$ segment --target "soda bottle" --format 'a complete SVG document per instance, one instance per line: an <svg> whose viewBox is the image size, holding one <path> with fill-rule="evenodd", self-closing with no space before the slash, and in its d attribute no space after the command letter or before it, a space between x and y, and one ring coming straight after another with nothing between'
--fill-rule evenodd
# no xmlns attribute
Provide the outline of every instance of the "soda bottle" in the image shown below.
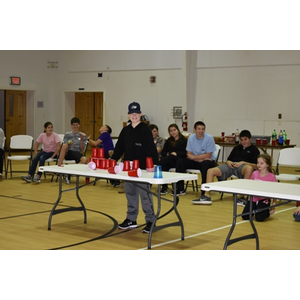
<svg viewBox="0 0 300 300"><path fill-rule="evenodd" d="M275 129L274 128L272 135L272 140L275 141L277 140L277 133Z"/></svg>
<svg viewBox="0 0 300 300"><path fill-rule="evenodd" d="M283 145L283 133L281 129L278 137L278 143L279 145Z"/></svg>
<svg viewBox="0 0 300 300"><path fill-rule="evenodd" d="M286 145L287 135L285 130L283 130L283 144Z"/></svg>
<svg viewBox="0 0 300 300"><path fill-rule="evenodd" d="M235 143L239 143L239 131L237 128L235 135Z"/></svg>

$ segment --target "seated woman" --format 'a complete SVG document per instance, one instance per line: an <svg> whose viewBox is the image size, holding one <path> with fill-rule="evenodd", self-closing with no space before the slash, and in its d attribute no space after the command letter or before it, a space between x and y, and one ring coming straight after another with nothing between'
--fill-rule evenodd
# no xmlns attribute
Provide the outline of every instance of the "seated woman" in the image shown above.
<svg viewBox="0 0 300 300"><path fill-rule="evenodd" d="M168 171L172 168L175 168L177 160L181 158L186 158L187 153L186 150L187 142L187 138L184 136L182 134L179 130L177 124L173 124L169 125L168 130L170 137L165 141L163 149L161 153L162 156L158 164L162 166L162 171ZM161 194L167 194L167 189L168 187L166 183L165 185L163 185L161 190Z"/></svg>

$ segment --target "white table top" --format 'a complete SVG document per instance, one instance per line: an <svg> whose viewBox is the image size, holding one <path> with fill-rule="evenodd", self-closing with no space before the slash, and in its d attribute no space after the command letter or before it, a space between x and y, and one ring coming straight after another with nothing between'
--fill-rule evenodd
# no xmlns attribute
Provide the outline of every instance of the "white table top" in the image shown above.
<svg viewBox="0 0 300 300"><path fill-rule="evenodd" d="M279 182L270 182L253 180L245 179L235 179L233 180L229 180L217 182L209 183L202 184L201 189L207 191L216 191L228 193L249 195L250 196L257 196L271 198L276 199L289 200L300 201L300 184L291 184Z"/></svg>
<svg viewBox="0 0 300 300"><path fill-rule="evenodd" d="M187 180L185 181L193 180L197 180L198 176L195 174L180 173L168 172L162 172L163 178L153 178L155 172L147 172L146 170L142 170L142 177L132 177L128 176L128 172L121 172L118 174L111 174L106 170L101 169L93 170L89 170L87 165L79 164L71 164L73 165L55 166L47 166L39 167L39 172L51 172L59 174L63 174L78 175L86 177L91 177L129 181L154 184L162 184L175 183L181 180Z"/></svg>

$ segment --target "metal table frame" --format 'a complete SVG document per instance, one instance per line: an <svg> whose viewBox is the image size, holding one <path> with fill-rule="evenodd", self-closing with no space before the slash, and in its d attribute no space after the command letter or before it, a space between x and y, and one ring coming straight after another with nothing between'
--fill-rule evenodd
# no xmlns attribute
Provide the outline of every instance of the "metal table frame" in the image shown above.
<svg viewBox="0 0 300 300"><path fill-rule="evenodd" d="M267 198L284 200L285 201L270 207L275 207L284 205L292 201L300 202L300 185L296 184L290 184L278 182L271 182L243 179L238 179L234 180L229 180L202 184L201 189L207 191L215 191L234 194L233 215L233 219L231 227L224 244L224 250L226 250L229 245L247 239L255 239L256 243L256 249L259 250L259 240L258 233L255 227L252 214L261 211L253 209L253 196L265 197ZM237 214L237 197L241 194L250 196L250 205L249 220L253 232L250 234L242 236L237 238L231 239L231 237L236 225L237 218L243 216L243 214Z"/></svg>
<svg viewBox="0 0 300 300"><path fill-rule="evenodd" d="M184 240L184 229L183 222L177 209L179 199L175 193L172 200L161 197L160 191L162 184L167 184L174 183L174 190L176 190L176 185L179 180L197 180L197 175L193 174L166 172L162 172L164 178L153 178L153 174L142 170L142 177L129 177L126 172L121 172L118 174L111 174L106 170L96 170L92 171L88 169L87 165L82 165L78 164L76 165L66 165L62 167L54 166L44 166L39 168L39 171L44 172L56 173L59 177L58 186L58 197L50 213L48 221L48 230L51 230L52 217L57 214L70 211L83 211L84 217L84 223L87 223L87 215L85 206L79 194L79 190L85 186L95 182L91 181L87 184L80 185L79 180L80 176L98 179L100 178L105 179L109 179L127 181L134 183L135 185L153 195L158 199L157 210L154 220L149 233L148 242L148 249L151 249L151 240L153 232L155 232L164 228L172 226L180 226L181 230L181 240ZM62 194L71 191L76 191L76 197L80 205L77 207L70 207L59 209L57 207L62 197ZM155 226L157 220L162 218L174 210L177 217L178 221L158 226ZM63 176L66 174L76 176L76 184L74 188L62 189ZM168 212L161 216L160 217L161 207L161 200L167 201L172 203L172 207ZM150 184L158 184L158 193L153 193L150 188ZM140 184L142 183L147 184L147 188Z"/></svg>

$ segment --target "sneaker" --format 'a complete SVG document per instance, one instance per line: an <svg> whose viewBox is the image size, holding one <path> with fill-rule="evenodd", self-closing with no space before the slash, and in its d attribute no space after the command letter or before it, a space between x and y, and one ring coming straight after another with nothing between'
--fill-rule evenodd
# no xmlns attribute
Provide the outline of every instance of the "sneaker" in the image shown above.
<svg viewBox="0 0 300 300"><path fill-rule="evenodd" d="M137 223L136 221L132 221L128 219L125 219L123 223L119 224L118 227L119 228L124 230L125 229L135 228L137 227Z"/></svg>
<svg viewBox="0 0 300 300"><path fill-rule="evenodd" d="M113 184L113 187L116 188L120 187L121 184L119 180L115 180Z"/></svg>
<svg viewBox="0 0 300 300"><path fill-rule="evenodd" d="M65 175L64 178L64 180L66 184L70 184L70 179L69 175Z"/></svg>
<svg viewBox="0 0 300 300"><path fill-rule="evenodd" d="M149 233L152 225L154 223L152 222L148 222L146 226L143 228L142 233Z"/></svg>
<svg viewBox="0 0 300 300"><path fill-rule="evenodd" d="M186 194L186 191L184 190L176 190L176 196L182 196ZM174 191L173 190L172 195L174 195Z"/></svg>
<svg viewBox="0 0 300 300"><path fill-rule="evenodd" d="M28 183L31 183L31 175L27 174L26 176L22 176L22 179Z"/></svg>
<svg viewBox="0 0 300 300"><path fill-rule="evenodd" d="M200 198L192 201L193 204L200 204L207 205L212 204L212 202L211 197L205 196L207 195L202 195Z"/></svg>
<svg viewBox="0 0 300 300"><path fill-rule="evenodd" d="M33 179L33 182L40 183L41 182L40 177L38 174L36 174Z"/></svg>
<svg viewBox="0 0 300 300"><path fill-rule="evenodd" d="M162 195L168 194L167 188L166 187L162 187L160 193Z"/></svg>
<svg viewBox="0 0 300 300"><path fill-rule="evenodd" d="M238 206L242 206L245 207L247 202L248 201L243 198L238 198L237 200L237 204Z"/></svg>

